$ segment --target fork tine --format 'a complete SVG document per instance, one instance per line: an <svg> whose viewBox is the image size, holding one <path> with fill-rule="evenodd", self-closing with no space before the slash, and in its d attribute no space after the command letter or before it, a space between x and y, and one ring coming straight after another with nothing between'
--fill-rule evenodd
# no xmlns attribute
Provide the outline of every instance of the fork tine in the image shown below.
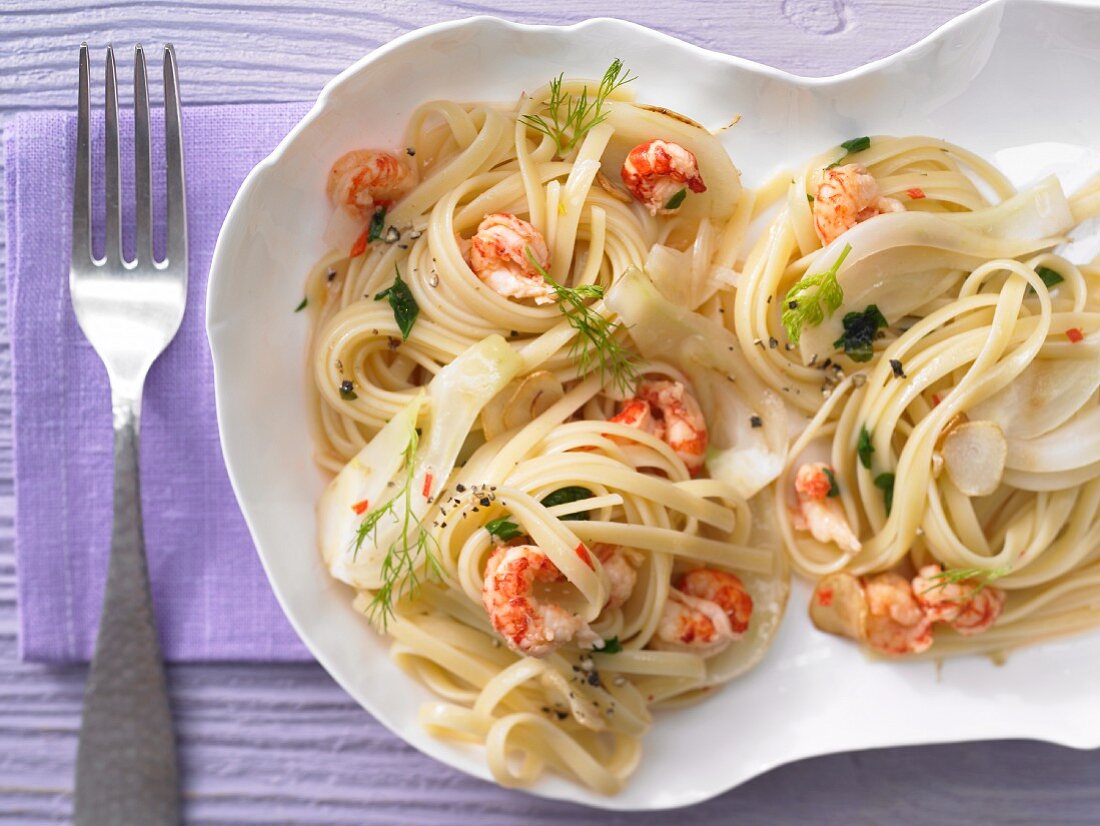
<svg viewBox="0 0 1100 826"><path fill-rule="evenodd" d="M135 111L134 116L134 140L136 219L136 261L148 263L153 261L150 144L149 109L146 62L143 48L139 44L135 49L134 92Z"/></svg>
<svg viewBox="0 0 1100 826"><path fill-rule="evenodd" d="M88 43L81 43L79 57L78 106L77 135L72 222L71 255L73 262L86 262L91 258L90 227L91 193L89 124L90 110L90 64Z"/></svg>
<svg viewBox="0 0 1100 826"><path fill-rule="evenodd" d="M105 104L105 169L106 231L104 253L105 260L109 263L121 262L121 234L118 113L116 66L112 47L108 45L106 61Z"/></svg>
<svg viewBox="0 0 1100 826"><path fill-rule="evenodd" d="M187 260L186 198L185 192L178 76L174 49L171 44L166 44L164 52L165 123L165 134L167 165L167 260L170 265L185 265Z"/></svg>

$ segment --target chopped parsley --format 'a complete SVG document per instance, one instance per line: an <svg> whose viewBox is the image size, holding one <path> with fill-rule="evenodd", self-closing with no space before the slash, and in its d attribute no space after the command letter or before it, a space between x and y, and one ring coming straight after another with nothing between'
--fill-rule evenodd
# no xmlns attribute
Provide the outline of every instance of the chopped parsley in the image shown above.
<svg viewBox="0 0 1100 826"><path fill-rule="evenodd" d="M294 311L296 313L300 312L307 307L308 303L308 297L304 297L301 301L296 307Z"/></svg>
<svg viewBox="0 0 1100 826"><path fill-rule="evenodd" d="M871 140L869 136L863 136L851 139L842 142L840 145L849 154L860 152L869 148L871 144Z"/></svg>
<svg viewBox="0 0 1100 826"><path fill-rule="evenodd" d="M828 498L833 498L838 497L840 493L840 489L832 469L824 466L823 471L830 485L827 495Z"/></svg>
<svg viewBox="0 0 1100 826"><path fill-rule="evenodd" d="M879 329L889 324L876 305L871 304L864 311L847 313L843 319L844 334L832 344L837 348L841 348L848 357L857 362L867 362L873 358L873 342Z"/></svg>
<svg viewBox="0 0 1100 826"><path fill-rule="evenodd" d="M1064 277L1055 270L1044 266L1035 267L1035 272L1039 275L1045 286L1049 289L1064 281Z"/></svg>
<svg viewBox="0 0 1100 826"><path fill-rule="evenodd" d="M613 654L619 653L624 649L617 635L613 637L605 640L602 648L598 649L598 653Z"/></svg>
<svg viewBox="0 0 1100 826"><path fill-rule="evenodd" d="M850 154L861 152L869 148L871 144L871 140L869 136L863 136L847 140L841 143L839 146L845 150L845 154L839 159L825 168L830 169L839 166L845 161Z"/></svg>
<svg viewBox="0 0 1100 826"><path fill-rule="evenodd" d="M372 216L368 231L368 242L374 242L380 238L385 225L386 207L382 205L375 210Z"/></svg>
<svg viewBox="0 0 1100 826"><path fill-rule="evenodd" d="M895 477L895 473L883 473L876 476L874 480L874 485L882 491L883 495L885 510L888 517L891 513L892 507Z"/></svg>
<svg viewBox="0 0 1100 826"><path fill-rule="evenodd" d="M407 284L402 279L399 271L395 263L395 281L390 287L375 295L374 299L377 301L387 299L393 311L395 320L402 334L402 339L407 340L419 314L419 307Z"/></svg>
<svg viewBox="0 0 1100 826"><path fill-rule="evenodd" d="M822 273L804 276L787 292L781 317L781 321L792 344L798 344L804 325L815 326L821 324L827 313L830 317L843 303L843 291L837 279L838 270L851 250L851 246L846 244L830 269Z"/></svg>
<svg viewBox="0 0 1100 826"><path fill-rule="evenodd" d="M593 494L589 489L579 486L567 486L552 492L541 500L541 504L547 508L591 498ZM559 517L563 520L569 520L582 521L590 519L589 511L581 511Z"/></svg>
<svg viewBox="0 0 1100 826"><path fill-rule="evenodd" d="M872 456L875 450L871 440L871 435L865 426L861 426L860 432L857 445L857 451L860 463L867 469L871 469Z"/></svg>
<svg viewBox="0 0 1100 826"><path fill-rule="evenodd" d="M672 210L679 208L685 199L687 194L687 188L682 188L671 197L670 197L664 206L665 209Z"/></svg>
<svg viewBox="0 0 1100 826"><path fill-rule="evenodd" d="M509 517L505 516L487 522L484 527L490 535L504 542L508 541L519 536L523 535L517 524L511 521Z"/></svg>

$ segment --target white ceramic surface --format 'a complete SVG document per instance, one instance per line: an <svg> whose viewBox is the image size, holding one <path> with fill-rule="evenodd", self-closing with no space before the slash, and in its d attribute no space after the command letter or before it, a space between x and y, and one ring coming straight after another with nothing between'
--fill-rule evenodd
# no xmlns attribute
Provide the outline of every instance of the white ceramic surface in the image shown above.
<svg viewBox="0 0 1100 826"><path fill-rule="evenodd" d="M707 125L720 125L739 112L744 119L722 138L749 186L837 141L867 133L924 133L948 138L1002 163L1018 184L1038 175L1039 144L1055 141L1068 161L1100 150L1100 117L1095 84L1100 75L1100 9L1097 5L1007 0L979 8L897 55L835 78L807 79L698 48L636 25L603 18L568 27L521 26L486 17L422 28L372 53L328 84L312 111L245 182L227 217L214 255L208 297L208 330L215 363L218 416L229 475L273 588L298 633L333 677L373 715L416 748L475 776L489 778L480 750L439 741L420 730L416 711L431 695L392 665L383 642L350 607L349 592L328 577L315 550L313 504L324 482L311 461L304 400L305 318L290 312L300 298L305 271L323 251L321 240L328 210L323 191L331 160L355 145L397 145L408 113L426 98L509 99L562 70L572 76L599 76L615 54L639 75L635 90L641 100L670 106ZM1094 634L1021 651L1000 668L983 659L951 661L940 671L931 663L870 663L849 643L814 632L804 614L808 588L799 585L774 646L760 668L693 708L657 714L640 767L621 795L606 798L549 775L532 792L608 808L653 809L687 805L713 796L777 765L813 755L872 747L979 739L1034 738L1082 748L1100 746L1100 635ZM1073 164L1059 168L1069 183Z"/></svg>

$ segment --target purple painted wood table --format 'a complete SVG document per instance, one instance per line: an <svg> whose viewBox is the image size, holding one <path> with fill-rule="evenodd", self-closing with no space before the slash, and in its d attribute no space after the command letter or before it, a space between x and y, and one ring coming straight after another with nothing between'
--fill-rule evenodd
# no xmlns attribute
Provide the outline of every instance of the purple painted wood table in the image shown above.
<svg viewBox="0 0 1100 826"><path fill-rule="evenodd" d="M883 750L808 760L776 770L714 801L673 814L610 815L499 789L442 767L405 746L362 711L315 665L186 665L170 670L182 752L188 823L443 823L447 824L729 822L744 824L805 823L1100 823L1100 752L1082 753L1043 744L1010 742ZM138 5L111 0L6 0L0 10L0 124L21 110L73 106L75 44L175 42L183 68L187 103L311 100L325 81L366 52L409 29L441 20L488 12L529 22L569 22L600 15L624 17L704 46L809 75L829 75L893 53L976 4L973 0L765 0L681 3L658 0L569 0L536 10L518 0L384 0L370 4L354 0L156 0ZM16 660L16 607L12 539L10 358L7 329L0 330L0 820L27 824L68 820L84 670L23 665Z"/></svg>

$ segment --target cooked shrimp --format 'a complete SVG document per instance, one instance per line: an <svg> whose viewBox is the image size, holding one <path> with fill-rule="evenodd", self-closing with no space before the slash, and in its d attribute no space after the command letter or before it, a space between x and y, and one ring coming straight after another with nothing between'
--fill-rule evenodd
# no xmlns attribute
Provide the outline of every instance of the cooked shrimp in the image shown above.
<svg viewBox="0 0 1100 826"><path fill-rule="evenodd" d="M929 565L921 568L917 576L912 581L912 588L916 599L932 622L948 622L959 634L972 635L980 633L992 626L999 617L1004 607L1005 595L1001 589L990 586L982 586L976 579L968 579L957 582L948 582L938 577L943 572L939 565Z"/></svg>
<svg viewBox="0 0 1100 826"><path fill-rule="evenodd" d="M601 561L603 570L609 581L609 596L605 608L617 608L624 604L630 596L635 586L637 578L637 572L628 559L620 546L614 545L599 544L594 546L593 550Z"/></svg>
<svg viewBox="0 0 1100 826"><path fill-rule="evenodd" d="M400 158L388 152L380 150L361 149L347 152L336 161L330 172L327 187L328 196L334 205L341 207L355 217L365 221L370 219L378 206L388 206L408 192L415 183L415 174Z"/></svg>
<svg viewBox="0 0 1100 826"><path fill-rule="evenodd" d="M834 542L843 550L849 553L857 553L862 545L853 532L839 503L828 499L832 488L831 467L821 462L805 464L800 467L795 477L795 488L798 500L798 509L792 513L794 526L797 530L810 531L815 539L821 542Z"/></svg>
<svg viewBox="0 0 1100 826"><path fill-rule="evenodd" d="M489 558L485 571L482 600L494 629L519 653L534 657L544 657L568 642L575 641L582 647L591 648L599 638L582 618L558 605L539 601L533 594L535 584L560 582L563 577L560 571L538 547L533 545L500 546Z"/></svg>
<svg viewBox="0 0 1100 826"><path fill-rule="evenodd" d="M866 641L873 648L884 653L898 655L926 651L932 644L932 623L918 602L908 580L896 573L887 572L868 579L862 584L867 598Z"/></svg>
<svg viewBox="0 0 1100 826"><path fill-rule="evenodd" d="M608 421L625 425L652 435L661 440L664 439L665 430L663 421L656 418L648 401L636 398L625 401L619 412ZM609 434L609 438L618 443L627 443L631 440L615 435Z"/></svg>
<svg viewBox="0 0 1100 826"><path fill-rule="evenodd" d="M689 595L711 601L717 604L726 612L732 631L739 636L747 630L753 610L753 601L740 578L731 573L709 568L700 568L687 572L680 583L680 590Z"/></svg>
<svg viewBox="0 0 1100 826"><path fill-rule="evenodd" d="M823 171L821 180L815 193L812 209L816 231L823 244L827 244L858 223L883 213L905 211L903 204L898 200L881 196L875 178L860 164L848 164Z"/></svg>
<svg viewBox="0 0 1100 826"><path fill-rule="evenodd" d="M656 633L651 644L655 649L690 651L703 654L711 654L723 649L735 639L728 617L723 609L712 601L687 595L676 589L670 589L668 599L663 607Z"/></svg>
<svg viewBox="0 0 1100 826"><path fill-rule="evenodd" d="M548 247L541 233L530 223L509 213L495 213L486 216L470 241L469 264L475 275L495 292L505 297L520 299L533 298L537 304L552 303L555 299L553 291L539 271L526 255L528 250L544 271L550 264Z"/></svg>
<svg viewBox="0 0 1100 826"><path fill-rule="evenodd" d="M704 465L708 440L707 427L703 414L696 400L680 382L663 380L643 380L638 385L635 397L625 402L621 411L609 421L627 425L651 434L664 441L685 464L692 475L697 475Z"/></svg>
<svg viewBox="0 0 1100 826"><path fill-rule="evenodd" d="M663 609L653 644L657 648L671 650L687 650L708 655L715 653L741 637L748 626L752 611L752 601L739 578L727 572L704 568L688 572L679 583L679 587L670 589L669 598Z"/></svg>
<svg viewBox="0 0 1100 826"><path fill-rule="evenodd" d="M680 205L669 208L668 203L686 188L697 193L705 192L706 187L700 174L696 158L694 154L678 144L661 140L650 140L633 148L626 157L621 172L622 180L635 199L645 205L651 215L676 213Z"/></svg>

